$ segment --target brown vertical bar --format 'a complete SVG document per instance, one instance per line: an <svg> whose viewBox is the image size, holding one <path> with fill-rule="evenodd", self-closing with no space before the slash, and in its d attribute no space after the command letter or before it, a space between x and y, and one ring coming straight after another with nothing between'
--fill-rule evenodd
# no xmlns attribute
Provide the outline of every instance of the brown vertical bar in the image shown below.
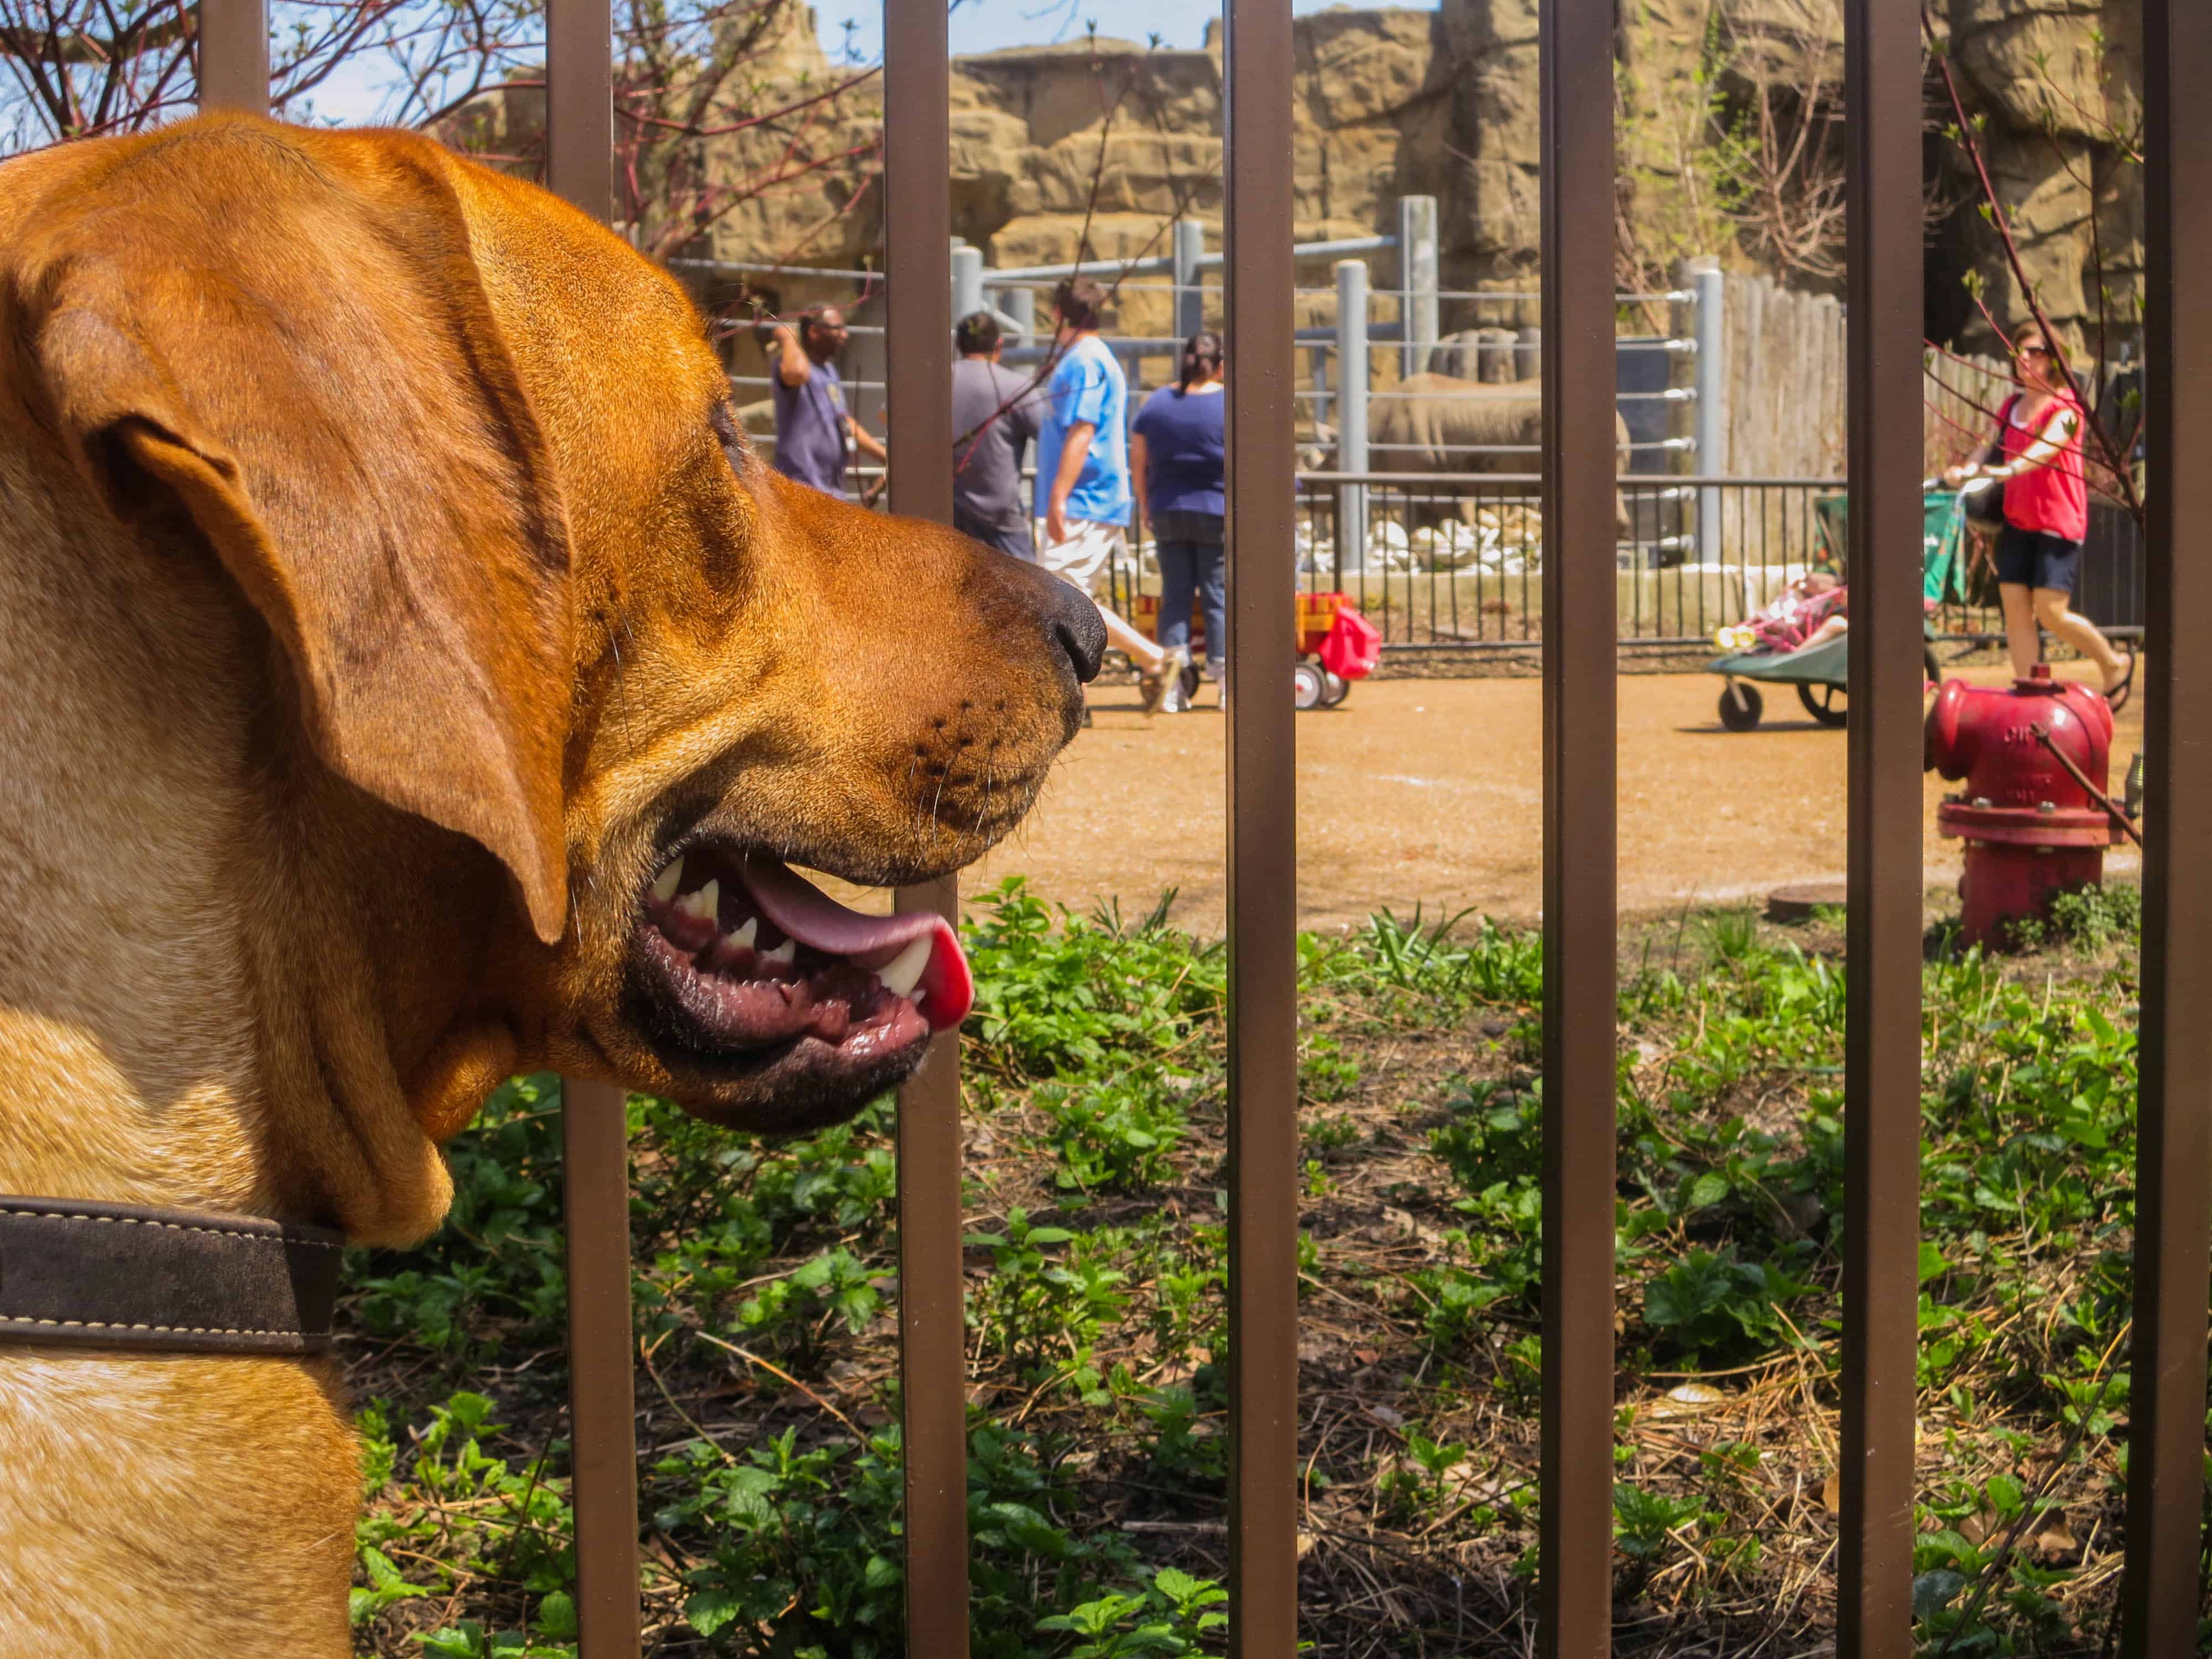
<svg viewBox="0 0 2212 1659"><path fill-rule="evenodd" d="M2186 726L2212 706L2212 654L2185 631L2212 617L2212 474L2191 457L2212 413L2202 376L2212 354L2207 272L2212 269L2212 130L2178 106L2212 77L2212 20L2199 0L2146 0L2143 16L2146 177L2146 337L2148 498L2146 774L2149 781L2142 967L2135 1314L2122 1652L2130 1659L2160 1659L2195 1650L2198 1608L2206 1395L2207 1283L2211 1267L2212 1137L2208 1082L2212 1077L2212 767Z"/></svg>
<svg viewBox="0 0 2212 1659"><path fill-rule="evenodd" d="M961 1659L968 1653L969 1575L966 1522L965 1435L966 1383L962 1266L962 1149L958 1045L956 1033L937 1037L922 1066L900 1091L897 1138L901 1376L904 1471L907 1651ZM898 891L897 910L934 910L957 921L957 883L950 878Z"/></svg>
<svg viewBox="0 0 2212 1659"><path fill-rule="evenodd" d="M266 0L202 0L199 7L198 102L202 111L220 107L267 114L270 76Z"/></svg>
<svg viewBox="0 0 2212 1659"><path fill-rule="evenodd" d="M625 1091L604 1083L564 1079L563 1146L569 1297L570 1386L580 1659L632 1659L641 1650L634 1356L631 1300ZM603 220L610 216L612 158L611 20L609 0L548 0L546 184L579 209Z"/></svg>
<svg viewBox="0 0 2212 1659"><path fill-rule="evenodd" d="M612 217L613 130L612 108L612 24L610 0L548 0L546 185L576 207L604 221Z"/></svg>
<svg viewBox="0 0 2212 1659"><path fill-rule="evenodd" d="M1921 47L1913 0L1846 0L1846 130L1849 146L1848 449L1851 629L1849 666L1846 1189L1838 1646L1840 1659L1901 1659L1911 1652L1911 1582L1917 1322L1921 933L1922 578L1919 566L1922 360Z"/></svg>
<svg viewBox="0 0 2212 1659"><path fill-rule="evenodd" d="M614 1085L564 1078L562 1126L569 1313L570 1390L580 1659L634 1659L641 1649L635 1436L625 1091Z"/></svg>
<svg viewBox="0 0 2212 1659"><path fill-rule="evenodd" d="M1610 1650L1613 1460L1616 1047L1617 624L1613 0L1544 0L1540 11L1543 456L1542 504L1547 544L1542 574L1545 1080L1540 1638L1547 1659L1601 1659Z"/></svg>
<svg viewBox="0 0 2212 1659"><path fill-rule="evenodd" d="M1224 217L1227 397L1229 718L1226 763L1228 815L1231 1483L1230 1652L1233 1659L1288 1659L1296 1650L1298 1601L1294 1496L1297 1463L1296 775L1291 680L1295 655L1295 574L1289 557L1295 515L1292 124L1293 56L1290 0L1227 0L1224 130L1228 167Z"/></svg>
<svg viewBox="0 0 2212 1659"><path fill-rule="evenodd" d="M968 1654L969 1587L965 1463L965 1367L963 1315L960 1090L957 1034L945 1034L901 1093L898 1124L899 1285L905 1497L907 1651L957 1659ZM887 436L908 460L891 468L891 503L899 514L951 522L952 471L941 443L951 386L950 136L947 9L943 0L884 0L885 125L883 183L887 257ZM950 878L897 894L900 911L933 909L957 922L957 881Z"/></svg>

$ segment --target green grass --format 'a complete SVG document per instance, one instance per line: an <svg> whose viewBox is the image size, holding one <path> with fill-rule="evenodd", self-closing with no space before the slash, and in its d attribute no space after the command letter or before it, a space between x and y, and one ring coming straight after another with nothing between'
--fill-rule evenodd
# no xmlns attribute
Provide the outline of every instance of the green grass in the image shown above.
<svg viewBox="0 0 2212 1659"><path fill-rule="evenodd" d="M965 1052L974 1650L987 1659L1222 1652L1225 1435L1223 954L1147 915L1057 913L1012 883L970 906L978 1000ZM1534 937L1481 920L1381 916L1348 939L1301 939L1302 1408L1297 1504L1306 1635L1327 1652L1519 1653L1532 1617L1543 1092L1535 1044L1542 954ZM1843 969L1816 942L1725 913L1673 933L1668 963L1625 976L1619 1114L1616 1581L1620 1652L1807 1651L1831 1638L1842 1182ZM2125 1438L2135 1073L2131 906L2118 890L2069 902L2031 959L1940 957L1924 969L1919 1501L1915 1600L1924 1652L1963 1656L2099 1654L2113 1597ZM837 1129L781 1145L723 1133L642 1097L631 1103L641 1480L650 1652L877 1659L902 1652L894 1180L886 1104ZM453 1218L420 1250L355 1256L344 1319L368 1457L355 1616L365 1654L556 1655L573 1651L556 1084L514 1082L453 1146Z"/></svg>

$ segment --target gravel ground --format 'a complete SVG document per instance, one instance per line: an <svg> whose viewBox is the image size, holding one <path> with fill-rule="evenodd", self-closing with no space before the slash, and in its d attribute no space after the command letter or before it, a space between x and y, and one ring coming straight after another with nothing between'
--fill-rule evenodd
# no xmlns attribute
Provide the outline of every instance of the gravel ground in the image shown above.
<svg viewBox="0 0 2212 1659"><path fill-rule="evenodd" d="M1533 919L1540 910L1540 684L1533 678L1376 680L1357 685L1340 708L1298 716L1300 925L1321 929L1357 922L1373 910L1474 907L1505 918ZM1685 673L1625 675L1620 682L1620 900L1624 918L1651 917L1691 905L1758 899L1782 883L1842 878L1844 868L1845 732L1816 726L1784 686L1768 690L1765 721L1753 733L1727 733L1717 723L1718 678ZM1179 889L1175 920L1202 933L1220 927L1224 910L1223 721L1208 686L1189 714L1146 718L1126 680L1092 689L1095 726L1078 737L1023 830L962 878L968 892L1021 873L1043 895L1084 910L1104 895L1140 912L1166 886ZM1932 909L1946 908L1960 868L1957 847L1936 837L1933 805L1950 785L1928 775L1924 868ZM2140 698L2122 714L2113 750L2113 787L2142 738ZM2108 872L2133 872L2132 848L2108 854ZM1962 670L1975 683L2001 684L2001 669Z"/></svg>

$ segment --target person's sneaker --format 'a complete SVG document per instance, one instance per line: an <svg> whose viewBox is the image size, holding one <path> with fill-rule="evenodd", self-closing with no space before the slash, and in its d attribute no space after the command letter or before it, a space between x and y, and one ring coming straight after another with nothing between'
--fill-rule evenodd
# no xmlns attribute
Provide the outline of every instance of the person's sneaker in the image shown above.
<svg viewBox="0 0 2212 1659"><path fill-rule="evenodd" d="M1180 691L1180 676L1188 659L1188 652L1181 646L1169 647L1157 668L1139 674L1139 683L1143 699L1143 711L1148 714L1177 711L1170 706L1171 696Z"/></svg>

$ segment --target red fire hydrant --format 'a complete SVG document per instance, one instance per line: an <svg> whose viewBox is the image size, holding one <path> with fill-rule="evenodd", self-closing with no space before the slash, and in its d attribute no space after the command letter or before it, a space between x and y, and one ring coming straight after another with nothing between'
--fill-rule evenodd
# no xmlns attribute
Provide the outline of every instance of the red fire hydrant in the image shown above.
<svg viewBox="0 0 2212 1659"><path fill-rule="evenodd" d="M2037 665L2032 678L2015 679L2008 688L1974 688L1956 678L1944 683L1927 720L1923 763L1949 780L1966 780L1965 790L1946 797L1936 811L1940 835L1966 841L1961 936L1967 944L2000 945L2007 923L2045 917L2057 893L2101 882L2103 849L2121 838L2112 817L2051 750L2055 746L2100 792L2107 789L2112 714L2103 696L2080 684L2053 680L2045 665Z"/></svg>

